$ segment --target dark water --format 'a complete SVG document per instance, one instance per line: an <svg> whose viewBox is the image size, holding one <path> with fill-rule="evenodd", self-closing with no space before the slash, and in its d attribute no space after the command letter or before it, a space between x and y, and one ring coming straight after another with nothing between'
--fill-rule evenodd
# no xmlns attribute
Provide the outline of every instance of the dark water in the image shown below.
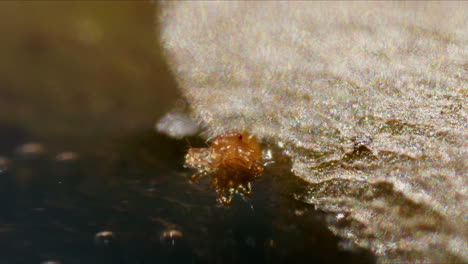
<svg viewBox="0 0 468 264"><path fill-rule="evenodd" d="M73 160L60 161L43 146L43 152L23 153L17 147L15 152L7 148L6 142L22 145L21 130L10 126L2 126L2 147L1 151L9 161L1 173L1 185L0 246L2 251L0 263L40 263L48 260L63 263L311 263L333 263L337 261L351 263L369 263L373 260L365 252L340 250L337 246L339 241L328 232L324 223L324 215L309 206L295 202L290 193L296 184L293 179L279 179L281 168L270 169L265 176L254 185L254 193L249 200L236 199L230 209L216 205L214 194L206 181L193 185L186 178L188 172L182 169L178 159L173 159L184 145L149 131L132 135L122 141L130 145L121 145L121 152L114 153L113 157L80 156ZM157 144L161 146L172 145L174 149L170 150L154 148ZM138 152L145 152L146 161L138 158ZM167 162L165 166L157 166L158 162Z"/></svg>
<svg viewBox="0 0 468 264"><path fill-rule="evenodd" d="M345 250L337 244L342 243L330 233L325 225L325 215L293 199L293 194L300 184L288 171L287 165L276 165L268 169L263 178L254 184L254 194L247 201L237 198L229 209L216 204L215 197L206 180L192 185L186 178L192 172L182 169L183 155L189 144L203 144L199 138L177 141L155 133L152 125L176 102L178 91L158 46L154 18L157 7L147 2L117 2L111 3L79 1L64 4L57 2L13 2L0 3L0 96L0 263L150 263L373 263L370 253L359 250Z"/></svg>

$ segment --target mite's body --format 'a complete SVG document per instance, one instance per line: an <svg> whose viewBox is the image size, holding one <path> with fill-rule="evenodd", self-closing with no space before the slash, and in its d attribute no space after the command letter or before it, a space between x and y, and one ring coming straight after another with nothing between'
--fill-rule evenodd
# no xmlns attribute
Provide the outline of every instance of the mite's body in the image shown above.
<svg viewBox="0 0 468 264"><path fill-rule="evenodd" d="M224 204L229 205L235 192L237 192L243 195L249 195L251 191L250 183L254 180L262 175L264 167L261 162L262 156L262 150L260 145L255 137L246 133L230 132L218 136L212 140L209 148L190 148L186 156L186 167L193 168L198 170L196 174L192 176L192 180L196 180L201 176L212 174L211 185L218 192L218 200Z"/></svg>

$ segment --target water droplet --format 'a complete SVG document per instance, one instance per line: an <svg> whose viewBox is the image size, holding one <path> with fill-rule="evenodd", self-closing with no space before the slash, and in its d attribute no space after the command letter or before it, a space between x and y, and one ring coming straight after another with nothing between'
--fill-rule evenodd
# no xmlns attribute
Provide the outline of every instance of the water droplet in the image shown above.
<svg viewBox="0 0 468 264"><path fill-rule="evenodd" d="M5 157L0 156L0 173L2 173L8 170L9 164L10 164L10 160Z"/></svg>
<svg viewBox="0 0 468 264"><path fill-rule="evenodd" d="M41 264L61 264L61 262L54 260L49 260L41 262Z"/></svg>
<svg viewBox="0 0 468 264"><path fill-rule="evenodd" d="M60 162L68 162L73 161L77 159L78 159L79 155L77 153L69 151L65 152L58 153L55 159Z"/></svg>
<svg viewBox="0 0 468 264"><path fill-rule="evenodd" d="M182 238L183 237L183 233L181 231L174 229L168 229L164 231L163 231L160 237L161 242L166 243L167 243L173 246L175 245L175 241Z"/></svg>
<svg viewBox="0 0 468 264"><path fill-rule="evenodd" d="M304 210L296 209L294 212L295 215L298 216L303 216L305 212Z"/></svg>
<svg viewBox="0 0 468 264"><path fill-rule="evenodd" d="M101 245L109 245L112 241L114 238L114 233L111 231L100 231L102 232L98 232L95 236L95 240L96 244Z"/></svg>
<svg viewBox="0 0 468 264"><path fill-rule="evenodd" d="M167 135L171 137L179 139L188 136L195 135L198 131L198 126L189 116L179 112L174 111L168 113L162 118L158 122L155 126L156 131Z"/></svg>
<svg viewBox="0 0 468 264"><path fill-rule="evenodd" d="M336 220L340 220L344 219L345 215L342 213L340 213L336 215Z"/></svg>
<svg viewBox="0 0 468 264"><path fill-rule="evenodd" d="M45 149L43 145L39 143L31 142L30 143L26 143L22 145L17 148L16 152L20 157L25 158L36 158L45 152Z"/></svg>

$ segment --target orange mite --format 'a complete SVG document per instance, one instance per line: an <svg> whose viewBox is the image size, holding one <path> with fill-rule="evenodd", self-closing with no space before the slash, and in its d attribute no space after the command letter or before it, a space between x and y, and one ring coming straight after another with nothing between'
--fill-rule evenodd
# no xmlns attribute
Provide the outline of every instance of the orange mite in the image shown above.
<svg viewBox="0 0 468 264"><path fill-rule="evenodd" d="M255 137L245 132L230 132L218 136L212 140L209 148L190 148L185 158L185 166L189 168L197 169L197 173L192 176L191 180L195 181L201 176L212 175L211 182L212 187L217 191L218 197L218 201L227 206L230 204L235 193L248 196L251 192L251 182L263 174L264 167L261 162L262 158L262 150L261 146Z"/></svg>

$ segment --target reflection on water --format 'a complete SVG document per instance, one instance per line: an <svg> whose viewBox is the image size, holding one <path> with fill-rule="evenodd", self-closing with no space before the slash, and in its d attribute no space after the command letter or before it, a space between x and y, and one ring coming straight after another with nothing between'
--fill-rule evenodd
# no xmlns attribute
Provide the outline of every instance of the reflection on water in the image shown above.
<svg viewBox="0 0 468 264"><path fill-rule="evenodd" d="M161 146L174 141L151 132L130 135L124 141L127 145L115 145L114 154L108 157L94 156L81 156L75 159L57 160L57 154L47 150L47 145L41 145L43 150L35 156L24 156L17 150L8 153L4 159L10 160L8 168L1 172L1 185L0 244L3 252L0 257L0 263L40 263L46 261L56 261L62 263L275 263L317 261L321 263L346 260L352 263L372 262L372 258L362 251L345 251L337 248L338 240L327 231L324 222L324 215L309 206L295 202L290 194L295 184L288 176L279 178L281 167L267 169L265 176L254 185L255 191L249 201L235 198L230 209L218 205L207 180L193 185L187 178L190 172L183 169L175 159L164 168L135 157L136 149L150 160L164 160L165 150L152 147L160 141ZM24 149L22 142L18 142L17 148Z"/></svg>

